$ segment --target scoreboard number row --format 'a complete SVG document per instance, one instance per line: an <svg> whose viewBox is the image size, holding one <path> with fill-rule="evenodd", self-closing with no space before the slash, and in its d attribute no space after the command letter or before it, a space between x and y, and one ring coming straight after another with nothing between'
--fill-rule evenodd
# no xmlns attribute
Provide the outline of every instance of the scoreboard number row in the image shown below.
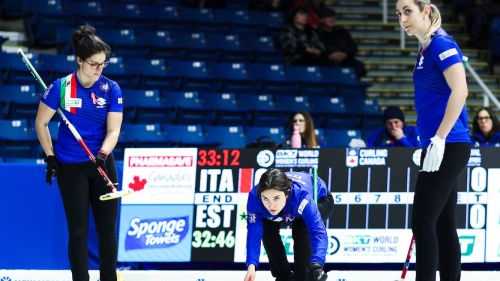
<svg viewBox="0 0 500 281"><path fill-rule="evenodd" d="M332 195L334 199L334 203L338 205L363 205L390 204L394 205L403 204L412 204L413 202L414 192L337 192L339 193L333 192ZM487 204L488 202L487 192L458 192L458 204Z"/></svg>

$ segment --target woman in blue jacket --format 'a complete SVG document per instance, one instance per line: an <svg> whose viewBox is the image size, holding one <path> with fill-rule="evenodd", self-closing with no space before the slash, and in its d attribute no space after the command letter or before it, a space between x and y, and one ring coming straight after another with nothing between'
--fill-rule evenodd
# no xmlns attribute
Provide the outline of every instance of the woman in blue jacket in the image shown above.
<svg viewBox="0 0 500 281"><path fill-rule="evenodd" d="M487 107L481 107L476 113L473 122L472 141L475 146L500 146L500 126L499 122L494 113L492 109Z"/></svg>
<svg viewBox="0 0 500 281"><path fill-rule="evenodd" d="M244 281L254 281L259 262L260 250L260 242L262 241L268 256L272 275L278 280L295 281L313 280L322 281L327 280L327 274L323 271L328 243L328 239L324 222L331 214L333 205L333 197L328 191L323 180L317 178L317 189L318 205L314 201L314 179L312 175L302 172L284 172L278 169L271 169L262 175L258 185L253 188L248 197L247 210L248 214L247 221L248 226L247 241L247 272ZM280 238L279 229L282 224L291 225L294 244L295 275L290 269L285 250Z"/></svg>
<svg viewBox="0 0 500 281"><path fill-rule="evenodd" d="M396 9L400 25L408 35L417 37L420 45L413 74L415 107L417 115L417 128L422 149L421 167L416 180L412 216L412 228L416 243L416 281L435 281L437 268L439 264L440 280L459 281L461 274L461 255L456 223L455 212L457 204L457 179L464 170L468 162L470 154L470 141L465 103L468 93L467 83L462 54L458 44L441 27L441 16L438 8L428 0L397 0Z"/></svg>

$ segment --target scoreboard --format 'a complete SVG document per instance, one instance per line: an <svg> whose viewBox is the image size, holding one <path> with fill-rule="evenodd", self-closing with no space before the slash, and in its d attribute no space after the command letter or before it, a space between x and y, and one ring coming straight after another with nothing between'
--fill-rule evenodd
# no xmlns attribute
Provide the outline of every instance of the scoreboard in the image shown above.
<svg viewBox="0 0 500 281"><path fill-rule="evenodd" d="M119 238L119 261L180 262L199 261L246 262L246 204L248 193L268 168L277 167L289 171L307 171L312 173L314 167L318 167L318 176L324 180L333 196L335 204L332 216L326 221L329 240L326 262L369 263L400 262L404 260L411 237L411 217L414 187L419 168L421 150L413 148L370 149L366 148L326 149L230 149L164 148L132 148L125 151L122 187L133 189L135 193L122 199ZM499 148L472 149L468 165L458 180L458 196L457 219L463 262L500 262L500 207L500 165ZM293 242L290 229L282 229L281 234L289 259L293 261ZM261 262L267 261L266 254L262 247Z"/></svg>

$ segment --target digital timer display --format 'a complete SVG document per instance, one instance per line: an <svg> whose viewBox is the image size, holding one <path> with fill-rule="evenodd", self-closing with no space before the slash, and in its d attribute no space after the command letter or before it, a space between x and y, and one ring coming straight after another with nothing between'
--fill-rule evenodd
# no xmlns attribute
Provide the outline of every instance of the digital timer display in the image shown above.
<svg viewBox="0 0 500 281"><path fill-rule="evenodd" d="M240 150L235 149L229 150L231 149L215 150L204 150L202 149L198 151L198 166L202 167L206 166L210 167L227 166L239 166L240 164L239 157L240 159Z"/></svg>
<svg viewBox="0 0 500 281"><path fill-rule="evenodd" d="M205 230L203 231L193 231L193 237L192 244L193 248L234 248L235 242L234 231L230 230L226 232L226 231L222 230L217 233L213 233L209 230Z"/></svg>

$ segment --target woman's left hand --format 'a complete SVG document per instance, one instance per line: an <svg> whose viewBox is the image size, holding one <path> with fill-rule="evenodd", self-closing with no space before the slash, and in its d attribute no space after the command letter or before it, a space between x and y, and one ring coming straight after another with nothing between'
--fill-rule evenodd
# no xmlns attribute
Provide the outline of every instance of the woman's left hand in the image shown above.
<svg viewBox="0 0 500 281"><path fill-rule="evenodd" d="M444 155L445 145L445 140L436 135L432 139L431 137L431 142L427 148L426 155L423 163L422 170L428 172L434 172L439 170Z"/></svg>

